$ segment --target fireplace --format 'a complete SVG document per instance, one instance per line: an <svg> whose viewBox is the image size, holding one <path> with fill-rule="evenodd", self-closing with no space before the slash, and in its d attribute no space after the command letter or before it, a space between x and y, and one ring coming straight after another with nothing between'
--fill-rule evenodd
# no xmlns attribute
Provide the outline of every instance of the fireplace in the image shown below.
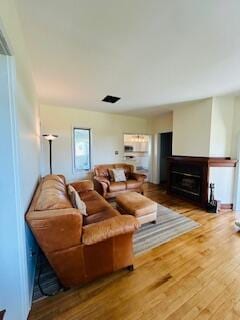
<svg viewBox="0 0 240 320"><path fill-rule="evenodd" d="M169 194L174 194L184 198L192 201L202 207L206 208L208 202L209 174L209 167L219 167L234 166L236 165L236 161L229 158L219 158L197 157L176 156L168 157L168 185L167 190Z"/></svg>
<svg viewBox="0 0 240 320"><path fill-rule="evenodd" d="M201 197L201 185L202 177L201 168L195 166L191 166L181 165L177 164L179 165L173 165L171 172L172 189L181 195L186 196L191 199L196 201L200 201Z"/></svg>

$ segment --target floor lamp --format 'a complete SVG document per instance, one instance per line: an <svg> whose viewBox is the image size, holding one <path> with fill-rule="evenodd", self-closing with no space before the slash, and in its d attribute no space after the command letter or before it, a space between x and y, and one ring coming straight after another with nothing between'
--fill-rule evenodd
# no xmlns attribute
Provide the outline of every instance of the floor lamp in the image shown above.
<svg viewBox="0 0 240 320"><path fill-rule="evenodd" d="M47 141L48 139L49 145L49 160L50 174L52 174L52 141L56 139L57 137L58 139L58 135L47 134L43 134L43 136Z"/></svg>

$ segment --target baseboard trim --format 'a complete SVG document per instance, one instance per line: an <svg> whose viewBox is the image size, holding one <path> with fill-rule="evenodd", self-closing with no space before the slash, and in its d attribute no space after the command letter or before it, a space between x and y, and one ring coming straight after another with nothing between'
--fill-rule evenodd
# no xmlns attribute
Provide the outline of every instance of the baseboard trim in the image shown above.
<svg viewBox="0 0 240 320"><path fill-rule="evenodd" d="M232 203L226 204L227 203L223 204L223 202L220 206L220 210L233 210L233 204Z"/></svg>

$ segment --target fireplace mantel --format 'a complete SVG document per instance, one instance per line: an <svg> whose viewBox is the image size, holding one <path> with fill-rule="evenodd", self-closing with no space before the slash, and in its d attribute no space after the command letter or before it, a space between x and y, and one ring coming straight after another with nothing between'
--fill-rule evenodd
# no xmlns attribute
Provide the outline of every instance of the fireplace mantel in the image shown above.
<svg viewBox="0 0 240 320"><path fill-rule="evenodd" d="M209 169L213 167L235 167L237 162L228 157L200 157L178 156L173 156L168 158L168 185L167 189L169 194L175 194L179 196L183 197L192 201L204 208L206 207L208 200L209 176Z"/></svg>
<svg viewBox="0 0 240 320"><path fill-rule="evenodd" d="M206 165L209 167L235 167L237 162L237 160L233 160L229 157L203 157L185 156L172 156L167 159L170 161L179 162L183 162L191 164L197 164Z"/></svg>

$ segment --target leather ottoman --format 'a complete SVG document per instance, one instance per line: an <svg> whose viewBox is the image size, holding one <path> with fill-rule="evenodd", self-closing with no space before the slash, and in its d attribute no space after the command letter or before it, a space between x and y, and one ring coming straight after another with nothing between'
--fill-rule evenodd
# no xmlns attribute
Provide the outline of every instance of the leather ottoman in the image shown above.
<svg viewBox="0 0 240 320"><path fill-rule="evenodd" d="M150 222L156 222L157 216L157 203L140 194L136 192L126 192L116 197L117 209L123 214L127 214L135 216L140 223L142 224Z"/></svg>

